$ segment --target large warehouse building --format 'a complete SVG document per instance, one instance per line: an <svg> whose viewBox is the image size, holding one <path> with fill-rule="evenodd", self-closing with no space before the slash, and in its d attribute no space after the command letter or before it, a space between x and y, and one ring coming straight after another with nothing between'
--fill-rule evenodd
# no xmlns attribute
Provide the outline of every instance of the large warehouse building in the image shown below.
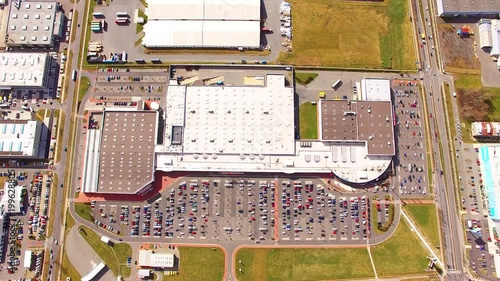
<svg viewBox="0 0 500 281"><path fill-rule="evenodd" d="M46 152L41 149L41 142L48 137L42 133L47 131L42 129L43 123L40 121L14 120L0 120L0 159L40 158L44 158Z"/></svg>
<svg viewBox="0 0 500 281"><path fill-rule="evenodd" d="M59 9L60 5L56 2L22 2L20 0L11 2L10 8L10 12L8 20L5 42L9 47L27 47L50 48L54 47L55 43L62 37L65 25L65 18L63 13Z"/></svg>
<svg viewBox="0 0 500 281"><path fill-rule="evenodd" d="M101 117L101 129L89 129L87 136L83 182L83 188L85 193L104 193L135 194L152 183L154 179L154 153L158 130L158 111L105 110Z"/></svg>
<svg viewBox="0 0 500 281"><path fill-rule="evenodd" d="M144 28L145 35L142 42L145 47L150 48L243 48L256 49L260 47L260 22L261 0L232 0L228 1L216 0L190 0L186 1L168 0L149 0L146 12L148 20Z"/></svg>
<svg viewBox="0 0 500 281"><path fill-rule="evenodd" d="M168 86L164 111L164 120L159 121L159 113L155 111L104 111L101 124L88 130L83 179L83 190L87 193L122 194L143 194L154 179L154 171L172 172L177 171L228 173L332 173L341 181L357 184L363 184L380 180L390 168L395 151L394 144L394 127L390 85L388 80L378 79L366 79L361 82L361 99L356 101L342 100L322 100L317 104L320 138L316 140L297 140L296 135L294 88L285 73L275 72L262 76L263 84L236 86L232 85L208 86L201 84L181 85L182 81L171 79ZM163 141L157 141L158 131L163 132ZM158 130L160 123L164 128Z"/></svg>
<svg viewBox="0 0 500 281"><path fill-rule="evenodd" d="M52 60L48 54L42 53L14 53L8 52L6 53L0 53L0 89L8 90L23 89L45 89L49 87L49 81L50 67Z"/></svg>
<svg viewBox="0 0 500 281"><path fill-rule="evenodd" d="M442 17L455 17L459 16L468 17L498 17L500 10L500 1L496 0L436 0L437 6L438 15Z"/></svg>

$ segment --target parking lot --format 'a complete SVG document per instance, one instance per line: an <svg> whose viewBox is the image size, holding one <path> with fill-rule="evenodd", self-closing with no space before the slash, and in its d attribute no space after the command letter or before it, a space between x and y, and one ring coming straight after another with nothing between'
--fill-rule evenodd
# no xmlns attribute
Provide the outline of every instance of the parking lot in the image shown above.
<svg viewBox="0 0 500 281"><path fill-rule="evenodd" d="M414 196L418 197L427 196L429 192L428 185L428 169L426 149L426 141L424 129L424 112L419 91L415 82L403 81L394 80L392 86L394 97L394 110L396 117L396 122L395 131L398 145L396 151L397 158L395 160L396 171L395 183L398 187L400 195L405 196Z"/></svg>
<svg viewBox="0 0 500 281"><path fill-rule="evenodd" d="M155 198L141 204L109 201L92 201L91 206L93 211L95 223L108 231L134 237L143 237L185 239L209 239L219 241L253 241L258 244L274 240L357 241L361 243L372 235L370 217L370 199L368 195L356 194L343 195L327 190L319 180L295 180L260 178L251 179L212 177L203 178L185 178L178 181Z"/></svg>

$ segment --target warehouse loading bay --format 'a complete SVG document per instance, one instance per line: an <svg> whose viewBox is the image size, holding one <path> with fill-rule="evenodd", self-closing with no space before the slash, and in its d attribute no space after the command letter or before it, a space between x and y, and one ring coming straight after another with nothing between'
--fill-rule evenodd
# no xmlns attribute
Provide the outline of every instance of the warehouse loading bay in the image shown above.
<svg viewBox="0 0 500 281"><path fill-rule="evenodd" d="M224 177L188 177L180 179L152 199L142 202L92 201L91 205L95 224L107 230L120 235L142 238L165 238L180 242L186 239L204 241L232 241L246 243L250 241L257 244L273 243L279 241L284 244L306 240L321 243L366 243L366 239L378 236L373 230L379 220L383 225L389 216L379 212L377 221L371 221L370 209L373 193L354 193L343 194L329 190L323 182L317 179L291 179ZM382 200L374 202L379 210L388 209L388 204Z"/></svg>
<svg viewBox="0 0 500 281"><path fill-rule="evenodd" d="M265 81L264 78L266 74L284 74L287 79L287 83L293 83L293 75L291 70L275 69L271 67L267 68L241 69L237 67L224 68L196 67L177 67L173 66L170 73L149 71L137 72L128 72L122 69L109 68L105 68L93 73L90 78L93 83L92 88L93 102L97 100L101 103L107 102L107 106L113 106L108 101L125 101L123 102L137 101L141 99L148 100L163 100L166 94L168 79L176 79L182 85L220 85L243 86L264 86Z"/></svg>

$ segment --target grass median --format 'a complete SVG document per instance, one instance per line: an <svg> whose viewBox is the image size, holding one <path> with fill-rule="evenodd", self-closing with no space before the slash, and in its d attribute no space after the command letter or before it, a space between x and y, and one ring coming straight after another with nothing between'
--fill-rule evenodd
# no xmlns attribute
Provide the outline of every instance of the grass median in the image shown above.
<svg viewBox="0 0 500 281"><path fill-rule="evenodd" d="M299 118L300 134L300 138L305 140L310 139L318 139L317 110L317 105L314 105L309 102L300 105L299 110Z"/></svg>
<svg viewBox="0 0 500 281"><path fill-rule="evenodd" d="M164 277L166 280L177 281L190 281L194 280L201 281L217 281L222 280L224 273L225 259L224 254L221 249L217 248L199 247L179 247L180 255L180 275Z"/></svg>
<svg viewBox="0 0 500 281"><path fill-rule="evenodd" d="M70 261L66 253L64 253L61 268L61 275L63 280L66 280L67 277L70 277L72 281L73 280L81 280L81 277L78 272ZM64 237L66 238L68 233L70 229L74 226L75 222L68 209L66 208L67 215L66 217L65 226L66 232L65 230L65 235Z"/></svg>
<svg viewBox="0 0 500 281"><path fill-rule="evenodd" d="M54 114L54 118L57 119L56 138L56 148L54 160L55 163L59 162L63 148L62 146L63 136L63 132L65 121L65 112L61 109L57 109Z"/></svg>
<svg viewBox="0 0 500 281"><path fill-rule="evenodd" d="M80 234L89 244L113 273L116 276L129 277L132 269L126 266L127 258L132 256L132 250L129 244L123 243L117 243L113 245L106 245L100 240L100 236L95 233L94 231L89 228L81 225L78 229Z"/></svg>
<svg viewBox="0 0 500 281"><path fill-rule="evenodd" d="M90 80L89 78L85 76L81 76L80 81L79 91L78 96L78 102L80 102L82 101L91 85Z"/></svg>
<svg viewBox="0 0 500 281"><path fill-rule="evenodd" d="M421 231L430 243L436 248L440 247L439 231L436 210L436 206L433 204L406 204L404 207L411 217L417 224Z"/></svg>

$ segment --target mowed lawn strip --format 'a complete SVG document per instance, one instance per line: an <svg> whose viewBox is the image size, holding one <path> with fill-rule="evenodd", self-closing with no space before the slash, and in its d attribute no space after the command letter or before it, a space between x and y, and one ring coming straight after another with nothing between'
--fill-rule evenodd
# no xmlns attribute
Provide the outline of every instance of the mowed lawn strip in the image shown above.
<svg viewBox="0 0 500 281"><path fill-rule="evenodd" d="M281 55L277 62L299 65L316 65L340 67L365 68L390 68L408 70L414 70L416 60L412 38L411 23L408 17L408 6L406 0L387 0L382 2L349 1L335 0L290 0L292 8L293 28L293 51Z"/></svg>
<svg viewBox="0 0 500 281"><path fill-rule="evenodd" d="M295 79L297 83L304 85L306 85L313 81L318 75L318 73L299 72L296 72L295 75Z"/></svg>
<svg viewBox="0 0 500 281"><path fill-rule="evenodd" d="M405 220L401 219L396 232L389 239L380 244L371 247L371 252L377 272L378 276L383 278L403 275L426 274L428 262L427 258L428 252L422 247L421 243L414 233L410 230L408 225Z"/></svg>
<svg viewBox="0 0 500 281"><path fill-rule="evenodd" d="M79 233L89 244L113 273L116 276L120 275L124 277L129 277L132 269L126 266L127 258L132 256L132 250L129 244L123 243L117 243L112 246L106 245L99 239L102 238L89 228L84 226L79 226Z"/></svg>
<svg viewBox="0 0 500 281"><path fill-rule="evenodd" d="M416 222L423 233L427 239L431 242L434 247L440 246L439 233L436 211L436 206L433 204L406 204L405 207L412 219Z"/></svg>
<svg viewBox="0 0 500 281"><path fill-rule="evenodd" d="M314 105L309 102L300 105L299 110L299 115L300 137L302 139L318 139L317 110L317 105Z"/></svg>
<svg viewBox="0 0 500 281"><path fill-rule="evenodd" d="M92 212L91 207L89 203L85 203L77 202L79 203L74 203L75 207L75 211L77 215L84 219L89 220L87 221L93 222L92 216Z"/></svg>
<svg viewBox="0 0 500 281"><path fill-rule="evenodd" d="M239 281L262 280L284 281L305 280L326 280L356 278L373 278L374 275L366 248L312 249L247 249L240 249L236 256L236 273ZM243 272L238 272L240 267ZM242 264L239 264L239 260L242 260Z"/></svg>
<svg viewBox="0 0 500 281"><path fill-rule="evenodd" d="M180 274L175 276L167 276L163 279L174 281L190 281L194 280L199 281L218 281L222 280L224 274L225 262L224 254L221 249L217 248L197 247L179 247L180 255L180 268L179 270Z"/></svg>

